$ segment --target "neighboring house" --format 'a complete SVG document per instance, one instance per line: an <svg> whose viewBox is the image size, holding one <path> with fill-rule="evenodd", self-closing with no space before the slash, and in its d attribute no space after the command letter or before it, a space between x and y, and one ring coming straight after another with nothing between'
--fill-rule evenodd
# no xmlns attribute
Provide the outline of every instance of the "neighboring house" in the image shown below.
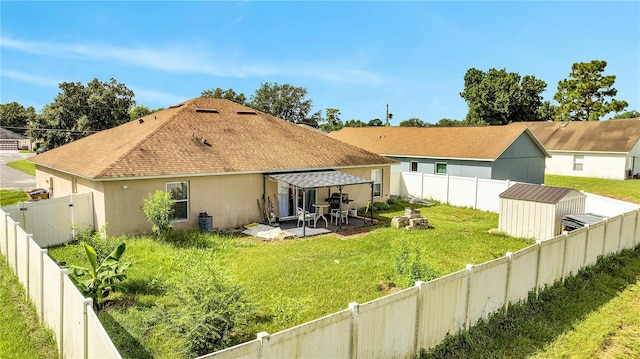
<svg viewBox="0 0 640 359"><path fill-rule="evenodd" d="M546 240L561 234L563 229L562 218L566 215L582 215L585 211L585 201L586 195L570 188L517 183L500 194L499 225L499 230L515 237L533 238L541 240Z"/></svg>
<svg viewBox="0 0 640 359"><path fill-rule="evenodd" d="M30 139L20 134L15 133L9 130L0 127L0 150L26 150L30 149Z"/></svg>
<svg viewBox="0 0 640 359"><path fill-rule="evenodd" d="M48 189L53 198L75 193L93 192L96 226L100 227L106 224L109 235L142 233L150 230L151 226L141 211L144 199L157 190L170 191L174 196L177 221L173 223L176 228L193 228L198 226L199 215L204 212L213 217L213 227L220 228L236 227L263 220L263 205L272 200L277 217L296 219L296 208L304 203L309 210L314 202L322 202L341 188L353 202L351 206L364 206L373 196L375 202L389 199L390 166L394 161L228 100L196 98L48 151L31 158L36 165L36 180L39 187ZM296 181L302 180L306 187L302 188L285 181L278 181L277 174L297 174Z"/></svg>
<svg viewBox="0 0 640 359"><path fill-rule="evenodd" d="M640 118L625 119L598 121L542 122L527 122L528 126L543 144L551 156L546 161L546 173L550 174L611 179L627 179L640 177Z"/></svg>
<svg viewBox="0 0 640 359"><path fill-rule="evenodd" d="M525 125L511 125L507 126L461 127L432 127L422 128L400 127L382 127L344 128L339 131L331 132L329 136L364 149L397 160L400 164L392 167L392 171L412 171L425 173L504 180L509 180L539 184L544 182L544 172L545 158L550 157L542 145Z"/></svg>

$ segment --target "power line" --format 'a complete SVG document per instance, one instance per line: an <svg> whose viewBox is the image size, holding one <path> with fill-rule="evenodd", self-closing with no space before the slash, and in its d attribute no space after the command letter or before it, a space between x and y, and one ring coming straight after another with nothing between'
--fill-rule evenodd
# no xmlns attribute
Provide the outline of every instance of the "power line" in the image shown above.
<svg viewBox="0 0 640 359"><path fill-rule="evenodd" d="M87 130L72 130L68 129L46 128L38 128L18 127L4 127L2 128L9 129L29 130L34 131L57 131L61 132L80 133L96 133L101 131Z"/></svg>

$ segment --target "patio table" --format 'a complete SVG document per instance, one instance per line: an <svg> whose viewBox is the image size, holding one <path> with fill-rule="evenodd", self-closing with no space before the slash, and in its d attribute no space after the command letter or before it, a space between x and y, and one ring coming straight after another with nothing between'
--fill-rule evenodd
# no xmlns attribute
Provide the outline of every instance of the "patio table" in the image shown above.
<svg viewBox="0 0 640 359"><path fill-rule="evenodd" d="M316 227L317 223L317 221L321 218L325 220L325 227L327 227L328 223L327 219L324 215L324 209L329 207L329 204L318 203L312 204L314 205L312 206L316 208L316 216L314 222L314 227Z"/></svg>

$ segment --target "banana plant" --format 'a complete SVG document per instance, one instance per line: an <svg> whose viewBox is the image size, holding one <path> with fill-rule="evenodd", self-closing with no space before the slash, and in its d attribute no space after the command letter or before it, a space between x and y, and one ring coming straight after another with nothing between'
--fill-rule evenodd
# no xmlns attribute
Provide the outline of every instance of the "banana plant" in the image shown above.
<svg viewBox="0 0 640 359"><path fill-rule="evenodd" d="M84 295L93 299L94 306L97 310L101 309L107 296L113 291L118 290L118 284L126 278L126 269L130 266L131 262L119 262L126 248L125 243L121 244L114 250L98 266L96 252L94 248L88 244L83 242L83 244L90 267L71 266L67 267L72 275L70 277L76 286Z"/></svg>

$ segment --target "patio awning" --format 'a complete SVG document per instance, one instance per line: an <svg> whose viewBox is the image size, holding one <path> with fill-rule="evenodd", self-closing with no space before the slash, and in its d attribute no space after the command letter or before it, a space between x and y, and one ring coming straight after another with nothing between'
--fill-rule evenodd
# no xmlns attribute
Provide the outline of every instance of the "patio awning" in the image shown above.
<svg viewBox="0 0 640 359"><path fill-rule="evenodd" d="M367 179L337 171L322 171L320 172L299 172L275 174L268 174L269 177L275 180L284 182L302 189L306 189L326 187L351 185L364 184L369 184L374 182L373 180Z"/></svg>

